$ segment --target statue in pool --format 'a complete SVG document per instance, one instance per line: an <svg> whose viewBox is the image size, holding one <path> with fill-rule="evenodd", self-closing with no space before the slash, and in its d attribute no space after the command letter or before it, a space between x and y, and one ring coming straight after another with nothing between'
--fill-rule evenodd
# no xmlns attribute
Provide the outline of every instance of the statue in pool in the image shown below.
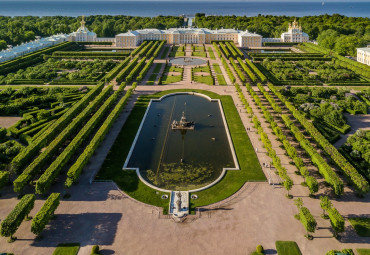
<svg viewBox="0 0 370 255"><path fill-rule="evenodd" d="M182 112L182 116L180 120L181 121L178 121L174 120L171 125L172 130L194 130L194 125L195 127L194 121L187 121L185 114L185 112Z"/></svg>

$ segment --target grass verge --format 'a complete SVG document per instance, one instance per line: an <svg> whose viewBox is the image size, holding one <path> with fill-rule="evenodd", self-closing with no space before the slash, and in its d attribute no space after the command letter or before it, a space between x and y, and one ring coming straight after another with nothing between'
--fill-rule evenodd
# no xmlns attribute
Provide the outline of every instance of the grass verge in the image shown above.
<svg viewBox="0 0 370 255"><path fill-rule="evenodd" d="M357 249L358 254L361 255L370 255L370 249Z"/></svg>
<svg viewBox="0 0 370 255"><path fill-rule="evenodd" d="M370 237L370 218L367 218L358 217L354 218L349 218L349 220L351 224L355 230L358 235L362 237Z"/></svg>
<svg viewBox="0 0 370 255"><path fill-rule="evenodd" d="M263 173L251 143L232 100L231 96L222 96L211 92L200 90L180 89L182 90L169 90L150 95L139 97L137 102L115 142L112 147L105 161L96 178L100 180L114 180L120 188L130 196L142 202L164 208L164 213L168 212L168 200L160 199L163 193L152 189L140 181L135 171L123 171L122 168L127 155L129 151L150 100L150 99L159 98L166 94L183 91L192 91L202 93L209 96L214 99L221 99L222 104L230 132L241 170L227 171L223 179L218 183L212 187L203 191L197 192L198 199L190 201L192 210L197 206L202 206L217 202L230 196L240 189L247 180L264 181L265 177Z"/></svg>
<svg viewBox="0 0 370 255"><path fill-rule="evenodd" d="M59 244L55 250L54 249L53 255L77 255L78 251L79 251L80 245L79 243L62 243L64 244Z"/></svg>
<svg viewBox="0 0 370 255"><path fill-rule="evenodd" d="M276 248L278 255L302 255L302 254L296 242L292 241L276 241L275 246L276 244Z"/></svg>

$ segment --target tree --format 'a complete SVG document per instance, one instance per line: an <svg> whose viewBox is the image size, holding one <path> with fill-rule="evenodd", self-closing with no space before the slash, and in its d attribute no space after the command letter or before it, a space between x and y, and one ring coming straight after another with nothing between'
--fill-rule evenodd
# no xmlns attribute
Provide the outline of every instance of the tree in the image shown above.
<svg viewBox="0 0 370 255"><path fill-rule="evenodd" d="M0 40L0 51L6 49L7 49L7 42L4 40Z"/></svg>
<svg viewBox="0 0 370 255"><path fill-rule="evenodd" d="M317 225L317 223L316 221L308 209L309 208L304 207L301 207L300 210L300 215L299 213L301 223L302 223L305 228L307 232L306 237L310 239L313 237L308 233L314 233Z"/></svg>
<svg viewBox="0 0 370 255"><path fill-rule="evenodd" d="M289 198L292 196L289 193L289 192L292 188L294 184L292 180L290 180L292 179L288 177L284 180L283 184L285 188L287 191L287 197Z"/></svg>
<svg viewBox="0 0 370 255"><path fill-rule="evenodd" d="M329 30L322 31L317 38L317 40L320 46L330 49L333 49L335 45L337 39L339 35L338 34L335 30L331 29L327 29Z"/></svg>
<svg viewBox="0 0 370 255"><path fill-rule="evenodd" d="M311 176L307 176L306 178L306 182L308 187L310 191L311 196L312 195L318 191L318 183L316 179L315 178Z"/></svg>
<svg viewBox="0 0 370 255"><path fill-rule="evenodd" d="M323 210L323 215L326 216L325 211L329 210L332 206L332 204L328 197L326 196L320 196L320 205Z"/></svg>

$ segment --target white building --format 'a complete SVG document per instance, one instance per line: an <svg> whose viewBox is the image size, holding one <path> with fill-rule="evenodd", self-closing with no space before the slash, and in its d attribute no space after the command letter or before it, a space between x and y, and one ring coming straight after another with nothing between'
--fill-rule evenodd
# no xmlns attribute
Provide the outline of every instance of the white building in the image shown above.
<svg viewBox="0 0 370 255"><path fill-rule="evenodd" d="M289 25L288 32L282 33L281 36L281 42L296 42L300 43L303 42L308 42L309 40L309 35L303 32L301 27L295 19L294 22L290 24Z"/></svg>
<svg viewBox="0 0 370 255"><path fill-rule="evenodd" d="M116 35L115 39L117 47L134 47L146 40L165 40L171 44L184 44L188 43L201 44L208 44L214 41L232 41L237 44L238 42L240 47L261 47L262 43L262 36L254 33L232 29L225 29L213 30L202 28L171 28L166 30L152 29L147 29L132 31L130 31Z"/></svg>
<svg viewBox="0 0 370 255"><path fill-rule="evenodd" d="M4 50L0 51L0 63L6 61L19 57L24 55L44 48L53 46L60 43L64 42L68 40L68 35L62 34L57 34L59 35L54 35L52 36L39 39L26 43L23 43L14 47Z"/></svg>
<svg viewBox="0 0 370 255"><path fill-rule="evenodd" d="M366 48L358 48L357 51L357 61L359 62L370 66L370 48L369 46Z"/></svg>
<svg viewBox="0 0 370 255"><path fill-rule="evenodd" d="M81 26L80 27L77 31L70 34L69 35L69 41L80 42L111 42L114 46L115 41L115 38L102 38L97 37L96 33L89 31L89 29L85 26L86 22L84 20L84 16L82 16Z"/></svg>

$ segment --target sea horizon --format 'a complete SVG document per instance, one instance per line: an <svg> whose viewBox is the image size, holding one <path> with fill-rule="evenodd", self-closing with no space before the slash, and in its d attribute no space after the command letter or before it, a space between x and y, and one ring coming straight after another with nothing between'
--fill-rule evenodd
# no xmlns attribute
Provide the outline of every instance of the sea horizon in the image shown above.
<svg viewBox="0 0 370 255"><path fill-rule="evenodd" d="M272 15L283 16L312 16L328 14L337 14L354 17L369 17L370 13L370 2L329 2L325 1L307 2L291 2L287 1L271 2L260 2L222 1L151 1L103 1L99 0L91 1L51 1L31 0L29 1L0 1L0 16L68 16L75 17L83 15L87 16L92 15L115 15L138 16L153 17L161 15L168 16L175 16L184 15L191 16L197 13L204 13L207 15L220 15L224 16L228 15L243 16Z"/></svg>

